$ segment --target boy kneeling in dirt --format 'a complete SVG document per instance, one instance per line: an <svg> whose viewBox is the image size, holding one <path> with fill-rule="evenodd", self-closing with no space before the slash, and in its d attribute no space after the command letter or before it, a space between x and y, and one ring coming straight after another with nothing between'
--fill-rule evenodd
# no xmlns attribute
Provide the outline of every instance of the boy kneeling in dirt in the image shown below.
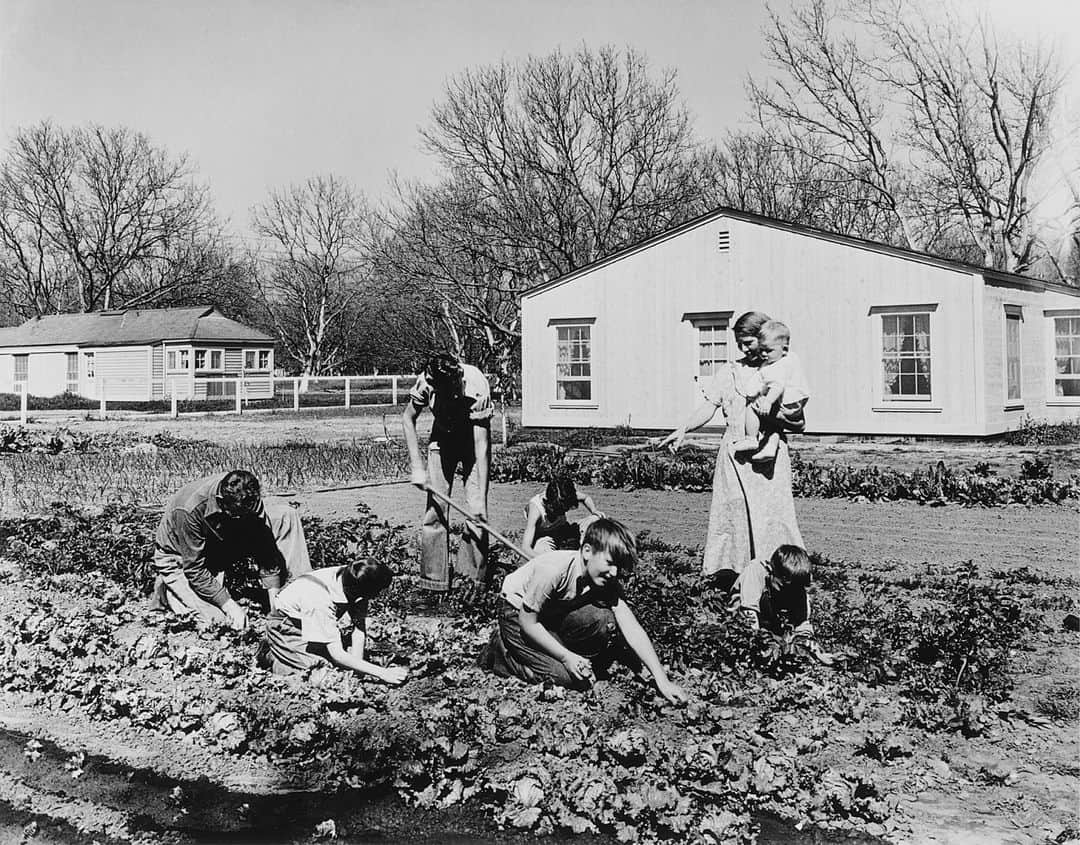
<svg viewBox="0 0 1080 845"><path fill-rule="evenodd" d="M345 565L318 569L294 579L278 594L275 608L268 617L266 633L258 652L257 661L261 668L270 669L274 674L285 675L302 672L320 664L328 663L363 674L392 685L398 685L406 680L408 672L405 668L380 666L364 659L368 601L388 587L393 574L388 565L373 558ZM347 612L353 627L349 647L345 648L338 622Z"/></svg>
<svg viewBox="0 0 1080 845"><path fill-rule="evenodd" d="M687 700L686 693L669 679L648 636L624 600L619 578L632 572L637 560L634 542L628 530L617 521L601 517L588 525L578 551L550 551L532 558L503 580L502 603L496 627L481 659L482 665L503 677L513 676L529 682L550 681L565 688L588 689L598 669L606 669L615 658L625 655L635 664L638 660L650 671L660 693L673 704Z"/></svg>
<svg viewBox="0 0 1080 845"><path fill-rule="evenodd" d="M768 560L754 560L736 577L734 572L726 571L721 575L728 575L733 606L742 610L755 629L761 628L776 634L783 633L785 621L794 628L795 637L802 640L808 651L820 662L831 666L835 659L817 644L810 618L810 605L807 591L811 578L811 561L806 551L799 546L787 544L779 546ZM721 588L727 588L727 583L720 582Z"/></svg>

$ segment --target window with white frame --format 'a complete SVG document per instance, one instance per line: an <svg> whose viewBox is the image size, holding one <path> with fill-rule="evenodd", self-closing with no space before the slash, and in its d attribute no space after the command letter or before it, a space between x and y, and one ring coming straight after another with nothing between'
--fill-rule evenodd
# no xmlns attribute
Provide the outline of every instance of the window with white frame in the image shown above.
<svg viewBox="0 0 1080 845"><path fill-rule="evenodd" d="M930 335L931 311L920 311L881 313L881 322L883 393L883 400L918 400L929 401L931 397L931 339Z"/></svg>
<svg viewBox="0 0 1080 845"><path fill-rule="evenodd" d="M78 368L78 354L74 352L65 353L66 363L66 392L74 394L78 392L79 371Z"/></svg>
<svg viewBox="0 0 1080 845"><path fill-rule="evenodd" d="M96 361L94 352L86 352L84 355L84 367L87 379L92 381L95 377L95 365Z"/></svg>
<svg viewBox="0 0 1080 845"><path fill-rule="evenodd" d="M700 322L696 324L698 339L698 368L697 375L701 380L713 376L720 365L728 361L727 332L727 322Z"/></svg>
<svg viewBox="0 0 1080 845"><path fill-rule="evenodd" d="M244 369L248 371L255 370L269 370L270 366L270 350L245 350Z"/></svg>
<svg viewBox="0 0 1080 845"><path fill-rule="evenodd" d="M1018 402L1022 397L1021 331L1022 321L1022 312L1018 306L1005 306L1005 366L1006 402Z"/></svg>
<svg viewBox="0 0 1080 845"><path fill-rule="evenodd" d="M26 386L28 379L28 354L15 354L13 357L13 379L15 392L21 392Z"/></svg>
<svg viewBox="0 0 1080 845"><path fill-rule="evenodd" d="M189 350L185 349L176 349L167 351L166 362L167 360L166 368L170 371L188 371L190 367L190 359Z"/></svg>
<svg viewBox="0 0 1080 845"><path fill-rule="evenodd" d="M556 364L556 401L591 401L593 396L592 385L591 324L571 324L556 326L557 347Z"/></svg>
<svg viewBox="0 0 1080 845"><path fill-rule="evenodd" d="M194 367L196 371L204 371L211 370L222 371L223 354L222 350L215 350L197 349L194 354Z"/></svg>
<svg viewBox="0 0 1080 845"><path fill-rule="evenodd" d="M1053 393L1055 397L1062 398L1080 397L1080 315L1053 316L1054 336L1053 369Z"/></svg>

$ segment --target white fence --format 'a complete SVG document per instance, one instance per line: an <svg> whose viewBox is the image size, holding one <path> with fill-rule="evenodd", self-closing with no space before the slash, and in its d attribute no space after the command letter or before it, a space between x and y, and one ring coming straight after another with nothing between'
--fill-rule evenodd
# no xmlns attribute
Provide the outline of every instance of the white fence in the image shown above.
<svg viewBox="0 0 1080 845"><path fill-rule="evenodd" d="M103 377L96 380L95 388L98 417L104 420L109 410L137 413L168 413L175 418L183 414L209 411L240 414L250 410L288 409L297 410L318 408L393 407L404 403L416 378L414 374L309 377L301 376L278 376L262 372L256 376L186 376L155 385L155 399L133 400L131 379L120 380L110 388L110 381ZM20 423L25 426L29 420L29 398L25 381L20 386ZM77 403L69 410L89 411L87 398L73 397ZM65 410L64 405L49 401L48 410ZM504 412L500 416L504 442L506 438L506 418Z"/></svg>

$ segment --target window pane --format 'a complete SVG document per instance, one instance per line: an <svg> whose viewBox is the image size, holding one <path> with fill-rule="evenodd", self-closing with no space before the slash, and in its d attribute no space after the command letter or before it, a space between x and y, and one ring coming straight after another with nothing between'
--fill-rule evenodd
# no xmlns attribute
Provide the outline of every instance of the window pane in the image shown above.
<svg viewBox="0 0 1080 845"><path fill-rule="evenodd" d="M1055 392L1056 396L1075 397L1080 396L1080 378L1064 378L1055 380Z"/></svg>
<svg viewBox="0 0 1080 845"><path fill-rule="evenodd" d="M557 395L559 399L563 400L578 401L591 399L591 383L583 381L567 381L559 383Z"/></svg>

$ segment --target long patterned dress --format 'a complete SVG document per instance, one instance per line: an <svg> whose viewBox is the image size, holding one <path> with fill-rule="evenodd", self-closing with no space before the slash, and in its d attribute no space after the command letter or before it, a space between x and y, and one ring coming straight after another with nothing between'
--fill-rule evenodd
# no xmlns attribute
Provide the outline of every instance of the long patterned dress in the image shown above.
<svg viewBox="0 0 1080 845"><path fill-rule="evenodd" d="M788 445L783 434L775 462L754 464L748 460L748 453L731 454L730 443L744 436L745 411L748 399L737 389L757 370L741 360L721 367L704 387L705 398L723 411L727 425L717 456L703 566L704 574L710 575L722 570L731 570L739 574L751 560L768 558L778 546L785 544L804 545L795 514L792 490L792 472Z"/></svg>

